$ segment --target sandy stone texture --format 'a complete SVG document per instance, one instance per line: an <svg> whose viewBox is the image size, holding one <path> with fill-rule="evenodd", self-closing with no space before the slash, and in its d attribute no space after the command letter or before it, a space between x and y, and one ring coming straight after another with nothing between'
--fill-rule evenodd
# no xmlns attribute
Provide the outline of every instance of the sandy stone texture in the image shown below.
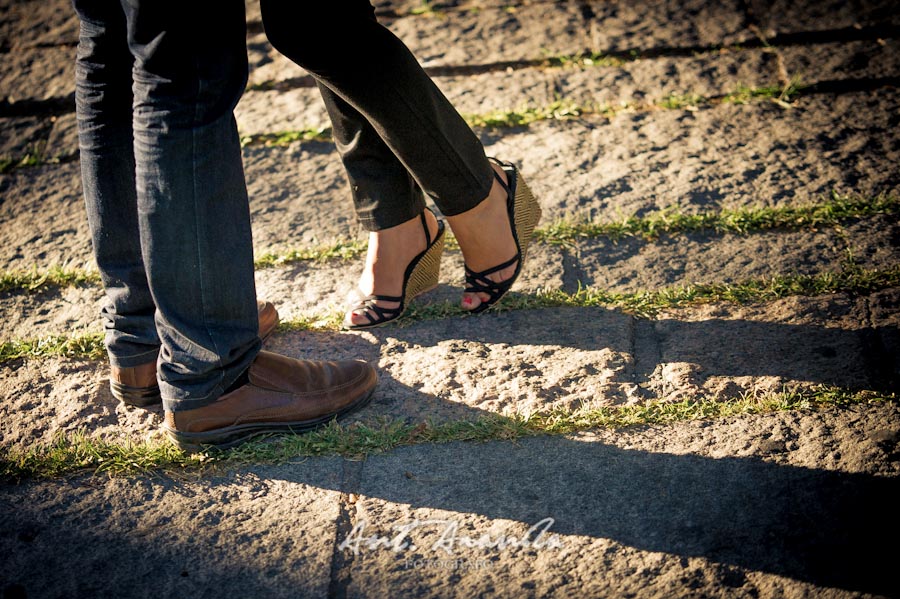
<svg viewBox="0 0 900 599"><path fill-rule="evenodd" d="M396 452L367 460L360 468L357 501L348 505L350 520L344 524L343 540L365 536L391 539L399 549L345 542L342 555L348 596L370 596L390 591L405 596L597 597L643 597L696 596L711 597L888 596L896 587L886 556L870 543L898 527L888 505L897 492L896 441L900 423L896 406L891 405L836 413L797 412L717 421L682 423L662 430L655 427L473 447L456 444ZM490 542L524 538L530 527L553 519L538 545L497 547ZM840 550L851 542L861 553L852 555ZM361 525L365 535L352 534Z"/></svg>
<svg viewBox="0 0 900 599"><path fill-rule="evenodd" d="M29 597L52 596L136 597L185 596L215 598L231 592L244 596L326 597L338 514L337 491L328 490L340 481L341 464L337 459L323 459L284 469L257 467L196 480L181 478L108 479L97 477L0 487L0 546L6 558L0 569L5 594L16 584ZM298 478L292 470L299 468L303 475Z"/></svg>
<svg viewBox="0 0 900 599"><path fill-rule="evenodd" d="M300 458L276 465L246 464L198 474L182 471L116 479L102 474L0 483L0 591L5 597L640 597L875 599L900 596L892 547L900 533L900 409L894 401L817 411L813 409L485 443L418 444L362 459ZM897 90L899 13L891 0L723 0L434 1L377 1L379 18L411 48L459 110L472 115L562 103L619 107L619 112L477 131L488 154L516 162L540 201L546 227L560 219L606 222L665 209L694 214L724 209L793 206L826 201L833 192L872 196L900 192L900 97ZM890 288L869 293L802 296L739 306L721 302L665 311L651 320L600 307L501 311L480 317L417 320L367 332L279 331L266 347L300 358L361 358L377 365L381 382L371 404L345 421L376 426L392 421L443 424L544 411L714 398L722 401L760 393L840 387L886 394L900 389L900 289ZM80 184L72 76L78 25L68 0L0 0L0 158L17 160L37 148L47 163L0 174L0 269L93 268ZM729 283L781 274L815 275L900 265L900 228L895 215L875 215L826 228L734 234L665 235L655 239L579 239L563 245L535 244L515 291L577 290L581 284L627 294L695 283ZM161 407L125 408L110 394L106 361L57 357L0 363L0 449L23 449L76 433L120 443L161 439ZM351 211L349 187L332 142L307 142L282 147L246 146L244 153L256 254L314 247L364 236ZM240 131L247 135L329 125L311 78L267 43L257 1L248 0L250 87L236 110ZM100 332L101 289L91 286L0 292L1 341ZM359 275L360 261L289 264L256 271L258 295L275 302L286 321L339 310ZM445 257L440 285L413 306L459 299L463 257L453 249ZM767 100L720 102L730 91L791 83L809 85L788 106ZM623 63L546 68L544 58L587 52L613 55ZM519 539L543 520L549 545L496 547L491 539ZM406 547L394 552L376 541L415 521ZM669 94L707 98L680 108L662 107ZM374 546L348 544L356 528L372 536ZM450 525L457 541L440 537ZM362 61L366 49L349 48Z"/></svg>

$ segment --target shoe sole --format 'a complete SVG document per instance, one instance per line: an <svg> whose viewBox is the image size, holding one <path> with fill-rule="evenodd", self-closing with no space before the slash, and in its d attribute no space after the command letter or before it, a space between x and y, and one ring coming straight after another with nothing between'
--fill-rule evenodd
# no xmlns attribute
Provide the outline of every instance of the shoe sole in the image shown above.
<svg viewBox="0 0 900 599"><path fill-rule="evenodd" d="M375 389L373 388L360 398L336 412L310 420L290 422L247 423L206 432L194 433L178 432L164 425L161 427L167 435L179 448L188 453L194 453L208 449L224 450L238 445L260 435L286 433L292 433L296 434L310 431L349 414L367 405L371 400Z"/></svg>
<svg viewBox="0 0 900 599"><path fill-rule="evenodd" d="M160 403L161 401L160 391L158 386L144 387L134 387L125 385L111 379L110 384L110 388L112 395L122 403L126 405L137 407L145 407Z"/></svg>

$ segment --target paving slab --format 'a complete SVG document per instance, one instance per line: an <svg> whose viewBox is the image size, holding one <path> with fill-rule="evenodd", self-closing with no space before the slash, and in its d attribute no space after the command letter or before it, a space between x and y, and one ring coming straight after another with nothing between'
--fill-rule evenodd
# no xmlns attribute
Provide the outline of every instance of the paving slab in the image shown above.
<svg viewBox="0 0 900 599"><path fill-rule="evenodd" d="M4 323L0 337L0 342L18 339L33 339L56 335L74 335L103 332L100 317L100 311L103 305L103 292L101 287L93 285L52 289L39 292L0 292L0 322Z"/></svg>
<svg viewBox="0 0 900 599"><path fill-rule="evenodd" d="M32 51L15 50L4 54L4 66L0 72L0 100L13 104L20 101L65 99L71 97L71 111L74 111L75 71L75 46L51 46Z"/></svg>
<svg viewBox="0 0 900 599"><path fill-rule="evenodd" d="M0 48L10 53L26 51L41 46L56 46L77 43L78 37L78 20L70 2L66 0L6 0L0 8ZM5 62L0 71L4 71L12 65Z"/></svg>
<svg viewBox="0 0 900 599"><path fill-rule="evenodd" d="M82 194L79 163L74 162L60 165L50 164L0 175L0 240L0 262L4 269L21 269L44 268L56 264L83 267L92 263L90 240Z"/></svg>
<svg viewBox="0 0 900 599"><path fill-rule="evenodd" d="M713 304L668 311L655 320L635 319L616 310L597 308L563 308L519 311L409 323L362 332L284 332L275 334L266 346L273 351L308 359L365 359L379 368L380 384L371 405L346 420L373 423L383 419L416 422L474 421L488 414L509 415L556 409L628 405L647 400L680 401L687 398L716 397L726 401L747 394L836 386L896 393L896 361L884 353L899 342L900 310L895 309L900 289L882 290L875 300L843 294L814 297L792 297L766 303L741 306ZM103 361L50 358L10 361L0 367L0 443L23 444L52 439L55 434L83 429L91 436L143 439L158 437L159 407L149 410L120 407L108 391L107 368Z"/></svg>
<svg viewBox="0 0 900 599"><path fill-rule="evenodd" d="M897 435L900 418L895 404L846 412L803 412L680 424L662 429L653 427L564 438L525 439L516 443L456 444L402 448L387 455L370 457L360 468L357 500L347 506L350 517L341 530L342 570L347 596L510 597L682 597L871 596L889 595L898 590L888 555L875 547L874 539L889 539L900 523L891 505L900 497L900 481L889 441L886 452L877 440ZM848 545L861 553L846 553Z"/></svg>
<svg viewBox="0 0 900 599"><path fill-rule="evenodd" d="M253 467L203 478L124 478L86 477L0 486L0 550L6 557L0 567L0 578L5 596L137 597L184 596L217 598L230 593L248 597L327 597L336 529L341 463L337 458L307 460L279 469Z"/></svg>
<svg viewBox="0 0 900 599"><path fill-rule="evenodd" d="M579 217L602 220L674 206L690 213L704 210L811 202L829 195L834 190L866 194L895 191L899 182L892 165L886 173L872 167L875 163L900 164L900 147L894 134L892 107L900 97L893 89L842 95L818 95L804 98L791 110L769 103L736 106L726 105L693 111L661 110L657 112L619 115L607 122L579 121L537 123L519 134L509 131L484 134L490 153L518 163L545 210L545 218Z"/></svg>
<svg viewBox="0 0 900 599"><path fill-rule="evenodd" d="M432 78L460 113L479 115L499 111L543 107L560 100L582 106L611 105L659 101L671 94L689 94L707 97L721 95L746 87L762 87L778 83L777 56L770 50L723 51L687 57L661 57L624 63L620 66L587 66L574 64L564 68L531 67L458 75L439 75ZM236 114L241 132L245 135L330 126L319 92L304 79L301 86L247 91L236 108Z"/></svg>
<svg viewBox="0 0 900 599"><path fill-rule="evenodd" d="M73 112L51 117L51 127L43 153L44 158L48 160L63 161L77 159L79 146L76 114Z"/></svg>
<svg viewBox="0 0 900 599"><path fill-rule="evenodd" d="M488 8L480 11L440 13L436 18L406 17L395 20L388 26L410 49L423 65L480 64L540 58L545 55L570 54L582 51L590 46L590 39L581 7L574 3L559 3L525 4L511 8Z"/></svg>
<svg viewBox="0 0 900 599"><path fill-rule="evenodd" d="M40 147L45 144L52 125L49 118L29 117L14 117L10 118L0 118L0 158L19 160L28 152Z"/></svg>
<svg viewBox="0 0 900 599"><path fill-rule="evenodd" d="M513 597L773 597L825 596L835 598L895 596L899 588L882 545L900 531L894 504L900 497L900 410L894 402L836 410L787 412L503 442L410 446L353 463L334 458L303 459L277 466L250 466L197 478L187 475L117 478L83 476L0 485L0 546L7 557L0 569L6 594L141 597L165 595L216 597L226 592L277 597L449 597L472 596Z"/></svg>
<svg viewBox="0 0 900 599"><path fill-rule="evenodd" d="M802 98L792 110L769 103L720 106L693 111L669 110L619 115L608 121L590 119L536 123L528 128L480 132L488 154L516 162L543 207L545 224L560 218L606 220L677 206L687 214L724 208L774 206L821 201L834 191L867 194L895 192L900 184L900 145L891 115L900 99L898 91L888 88L875 91L836 95L814 95ZM247 148L246 169L252 197L272 211L271 217L254 213L255 222L270 221L256 237L257 247L268 247L269 239L306 241L314 230L324 239L353 235L354 221L348 215L335 218L334 201L348 202L348 187L336 156L329 144L301 144L287 148Z"/></svg>
<svg viewBox="0 0 900 599"><path fill-rule="evenodd" d="M423 66L465 65L540 59L547 55L570 54L581 52L590 46L588 27L578 7L572 3L544 3L532 5L522 5L510 10L488 8L477 12L454 11L431 16L411 15L383 22L409 49ZM250 79L251 83L274 81L303 76L305 72L270 46L266 49L264 33L249 37L253 50L250 55L251 62L255 67ZM368 49L351 44L342 46L343 50L353 56L364 57Z"/></svg>
<svg viewBox="0 0 900 599"><path fill-rule="evenodd" d="M714 304L664 313L651 323L658 350L653 371L638 372L642 387L654 396L674 400L702 395L728 397L739 397L746 393L777 392L795 387L836 386L848 389L874 389L889 393L897 391L888 386L878 370L882 360L879 350L869 342L868 307L866 300L841 294L808 298L790 297L766 303L727 308ZM653 357L641 357L637 359L645 366L654 363ZM896 324L885 321L881 324L889 329ZM894 290L886 294L893 298L898 292Z"/></svg>
<svg viewBox="0 0 900 599"><path fill-rule="evenodd" d="M891 0L834 0L793 2L788 0L750 0L748 4L753 23L757 25L766 36L770 37L779 33L790 32L819 31L885 23L900 24L896 6Z"/></svg>
<svg viewBox="0 0 900 599"><path fill-rule="evenodd" d="M849 256L857 264L865 268L876 269L887 269L900 265L900 223L895 215L884 215L871 219L866 219L853 223L849 223L843 227L843 236L846 240Z"/></svg>
<svg viewBox="0 0 900 599"><path fill-rule="evenodd" d="M104 438L113 441L143 441L160 438L161 408L139 409L122 407L109 391L108 365L103 361L56 358L10 361L0 366L2 389L0 393L0 412L5 420L0 426L0 443L4 447L23 447L38 443L49 443L59 435L83 432L95 438Z"/></svg>
<svg viewBox="0 0 900 599"><path fill-rule="evenodd" d="M618 292L638 292L694 283L734 283L777 275L812 275L842 271L847 241L835 230L824 229L817 231L788 231L764 232L747 235L709 235L699 234L666 236L652 242L631 238L617 240L599 239L580 243L569 250L567 283L580 282L586 286ZM879 235L883 242L887 236Z"/></svg>
<svg viewBox="0 0 900 599"><path fill-rule="evenodd" d="M791 77L798 77L802 83L814 83L820 81L833 81L896 77L900 71L900 38L884 39L784 47L777 50L783 58L785 71Z"/></svg>
<svg viewBox="0 0 900 599"><path fill-rule="evenodd" d="M746 88L759 88L776 84L778 80L778 62L775 53L769 49L722 49L716 52L700 53L690 56L663 56L622 63L621 67L572 68L552 70L556 78L555 91L559 97L585 106L602 105L619 106L623 104L658 103L671 95L685 96L717 97Z"/></svg>
<svg viewBox="0 0 900 599"><path fill-rule="evenodd" d="M648 292L674 286L701 283L738 283L751 279L782 275L815 275L842 272L850 262L866 269L891 269L900 264L900 226L892 216L878 216L834 228L809 231L778 231L739 235L688 234L665 236L654 241L635 238L582 240L561 246L537 243L530 250L528 263L513 291L533 293L543 290L561 290L572 294L584 286L616 293ZM357 283L363 263L362 257L349 261L304 262L256 271L257 296L275 302L284 321L343 310ZM22 290L0 294L0 321L5 322L0 340L41 338L50 335L100 332L99 312L103 298L99 286L89 285L33 292ZM416 307L438 302L458 303L463 285L464 262L460 251L448 249L443 256L439 287L415 300Z"/></svg>
<svg viewBox="0 0 900 599"><path fill-rule="evenodd" d="M423 421L473 420L488 413L519 414L541 410L630 403L637 400L630 364L632 318L614 311L602 309L563 309L501 313L484 318L455 318L339 336L305 333L278 336L269 342L275 351L304 356L354 353L378 365L381 383L373 406L364 417L384 417Z"/></svg>
<svg viewBox="0 0 900 599"><path fill-rule="evenodd" d="M866 340L872 359L873 378L878 379L885 388L890 388L900 392L900 297L895 293L886 290L872 294L867 300L868 323L871 328Z"/></svg>
<svg viewBox="0 0 900 599"><path fill-rule="evenodd" d="M314 246L327 244L336 239L354 238L363 232L353 212L349 183L339 157L332 142L316 142L291 145L285 148L247 147L244 151L244 161L254 232L254 245L258 248L275 248L291 246Z"/></svg>
<svg viewBox="0 0 900 599"><path fill-rule="evenodd" d="M712 3L701 0L654 0L636 3L625 0L583 3L584 10L593 13L589 15L591 48L597 51L607 52L687 50L700 47L734 45L751 38L752 32L747 30L747 14L743 4L736 0L728 0Z"/></svg>

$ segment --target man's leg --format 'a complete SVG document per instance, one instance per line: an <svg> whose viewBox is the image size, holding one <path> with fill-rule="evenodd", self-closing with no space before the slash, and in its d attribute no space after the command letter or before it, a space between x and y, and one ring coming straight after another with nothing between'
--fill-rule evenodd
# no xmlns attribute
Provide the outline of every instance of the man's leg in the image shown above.
<svg viewBox="0 0 900 599"><path fill-rule="evenodd" d="M164 430L183 447L190 449L206 445L230 446L261 432L309 430L366 404L378 382L374 368L360 361L316 362L304 361L259 351L258 327L263 320L255 299L249 213L233 110L245 84L247 71L242 0L215 1L205 0L185 5L163 0L123 0L129 48L135 59L133 70L133 127L138 224L143 261L156 310L155 320L162 347L159 363L159 378L165 410ZM98 230L99 238L116 232Z"/></svg>
<svg viewBox="0 0 900 599"><path fill-rule="evenodd" d="M129 44L136 59L134 73L134 120L139 216L144 261L157 308L157 326L162 344L159 375L165 414L164 430L186 450L206 445L231 446L261 432L306 430L353 411L369 401L378 379L373 367L360 361L310 362L259 351L249 211L236 126L232 112L245 86L247 73L243 0L195 0L191 3L149 0L141 8L127 7Z"/></svg>
<svg viewBox="0 0 900 599"><path fill-rule="evenodd" d="M146 278L141 251L134 175L135 171L132 136L132 108L131 73L133 60L127 44L125 16L118 0L76 0L74 4L81 20L80 38L76 64L76 102L83 187L95 258L105 288L107 301L102 311L109 357L113 369L147 369L155 389L155 367L159 344L154 318L155 307Z"/></svg>
<svg viewBox="0 0 900 599"><path fill-rule="evenodd" d="M158 373L165 410L174 411L196 408L214 401L247 370L260 348L255 291L249 209L233 110L244 88L247 75L246 38L243 0L199 0L187 3L166 0L124 2L128 43L135 58L133 71L134 113L133 119L138 217L144 264L156 307L156 323L162 346Z"/></svg>

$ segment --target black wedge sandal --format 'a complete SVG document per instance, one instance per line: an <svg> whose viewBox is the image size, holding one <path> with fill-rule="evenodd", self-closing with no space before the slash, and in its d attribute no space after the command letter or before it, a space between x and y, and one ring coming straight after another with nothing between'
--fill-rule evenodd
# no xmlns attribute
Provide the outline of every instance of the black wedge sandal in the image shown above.
<svg viewBox="0 0 900 599"><path fill-rule="evenodd" d="M495 170L494 176L507 193L507 210L511 229L517 248L517 253L513 258L499 265L477 273L465 265L466 292L488 294L489 298L468 312L475 314L481 313L496 305L503 296L509 291L521 272L533 234L536 225L540 219L542 212L538 203L516 167L512 164L489 158L501 167L507 175L508 183L504 181ZM501 282L491 281L487 276L511 266L517 262L516 270L510 278Z"/></svg>
<svg viewBox="0 0 900 599"><path fill-rule="evenodd" d="M344 330L360 330L381 326L397 319L402 315L411 300L415 297L437 287L440 273L440 262L445 240L445 225L441 219L437 219L439 229L433 240L431 237L424 211L421 218L426 238L426 249L415 257L407 267L403 281L403 294L399 296L391 296L376 294L361 296L345 318L343 324ZM354 314L367 316L369 322L361 324L353 324L350 316ZM395 302L399 304L396 308L385 308L377 305L377 301L388 302Z"/></svg>

